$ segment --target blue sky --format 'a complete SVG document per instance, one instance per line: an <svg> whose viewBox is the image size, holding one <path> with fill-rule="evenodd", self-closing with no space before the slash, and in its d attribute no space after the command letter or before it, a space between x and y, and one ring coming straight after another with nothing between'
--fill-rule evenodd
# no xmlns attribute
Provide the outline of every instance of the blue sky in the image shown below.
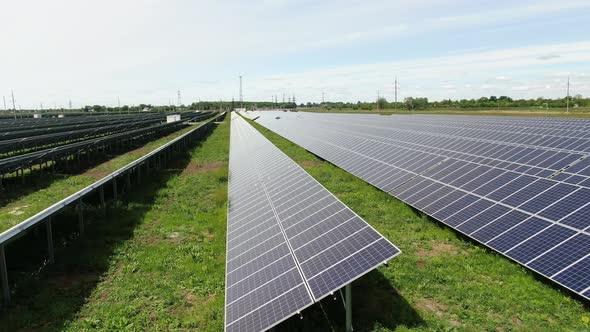
<svg viewBox="0 0 590 332"><path fill-rule="evenodd" d="M390 101L393 97L393 79L397 75L400 83L399 98L423 96L432 100L470 98L492 95L508 95L515 98L556 97L564 95L567 76L571 77L573 94L590 95L590 1L410 1L402 0L326 1L290 0L202 1L109 0L97 1L30 1L5 2L0 13L0 65L0 94L8 96L13 88L18 105L24 108L65 106L71 98L74 107L89 104L116 104L119 95L123 104L153 103L165 104L176 101L176 91L180 88L184 102L238 98L238 75L244 75L244 95L247 100L271 100L272 95L296 95L298 102L320 101L323 90L328 100L357 101L375 100L378 91Z"/></svg>

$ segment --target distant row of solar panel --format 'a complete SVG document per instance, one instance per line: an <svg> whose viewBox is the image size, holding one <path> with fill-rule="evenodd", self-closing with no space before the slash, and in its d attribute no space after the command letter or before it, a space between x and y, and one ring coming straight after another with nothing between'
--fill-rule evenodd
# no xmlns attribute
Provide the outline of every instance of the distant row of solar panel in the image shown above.
<svg viewBox="0 0 590 332"><path fill-rule="evenodd" d="M590 177L590 120L541 119L459 116L394 116L261 112L257 112L258 122L314 153L484 244L586 297L590 297Z"/></svg>
<svg viewBox="0 0 590 332"><path fill-rule="evenodd" d="M336 198L264 137L237 115L232 114L230 153L229 201L228 212L226 272L226 331L262 331L273 326L373 269L378 265L396 256L400 251Z"/></svg>

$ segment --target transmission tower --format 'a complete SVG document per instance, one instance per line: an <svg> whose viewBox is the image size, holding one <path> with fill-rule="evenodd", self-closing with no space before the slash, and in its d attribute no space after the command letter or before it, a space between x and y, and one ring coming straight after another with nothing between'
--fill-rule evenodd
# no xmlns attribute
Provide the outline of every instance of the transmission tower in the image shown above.
<svg viewBox="0 0 590 332"><path fill-rule="evenodd" d="M4 95L3 98L4 110L7 110L6 101L6 99Z"/></svg>
<svg viewBox="0 0 590 332"><path fill-rule="evenodd" d="M182 105L181 94L180 90L177 90L177 100L178 98L177 102L179 107Z"/></svg>
<svg viewBox="0 0 590 332"><path fill-rule="evenodd" d="M11 89L11 94L13 107L14 119L16 120L17 116L16 118L16 108L14 94L12 90Z"/></svg>

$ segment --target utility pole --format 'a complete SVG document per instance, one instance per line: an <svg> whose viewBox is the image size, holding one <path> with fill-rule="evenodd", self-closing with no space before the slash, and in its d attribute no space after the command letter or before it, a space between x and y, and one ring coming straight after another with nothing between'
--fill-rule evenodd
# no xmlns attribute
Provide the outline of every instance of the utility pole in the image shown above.
<svg viewBox="0 0 590 332"><path fill-rule="evenodd" d="M70 111L72 108L72 102L70 99L68 104Z"/></svg>
<svg viewBox="0 0 590 332"><path fill-rule="evenodd" d="M16 114L16 108L14 94L12 90L11 89L11 93L13 108L14 117L15 121L17 117Z"/></svg>
<svg viewBox="0 0 590 332"><path fill-rule="evenodd" d="M44 109L43 107L43 103L40 103L40 108L42 112Z"/></svg>
<svg viewBox="0 0 590 332"><path fill-rule="evenodd" d="M117 101L119 112L120 116L122 112L120 102L120 98L121 97L117 96Z"/></svg>
<svg viewBox="0 0 590 332"><path fill-rule="evenodd" d="M177 99L178 107L180 107L182 103L181 102L181 94L180 90L177 90Z"/></svg>
<svg viewBox="0 0 590 332"><path fill-rule="evenodd" d="M294 93L292 97L292 101L295 105L296 104L295 95Z"/></svg>
<svg viewBox="0 0 590 332"><path fill-rule="evenodd" d="M380 110L379 100L380 98L380 92L378 88L377 92L377 96L376 105L378 110Z"/></svg>
<svg viewBox="0 0 590 332"><path fill-rule="evenodd" d="M566 107L566 113L570 114L569 113L569 105L570 89L570 79L568 75L567 86L567 90Z"/></svg>
<svg viewBox="0 0 590 332"><path fill-rule="evenodd" d="M394 109L396 109L397 105L397 99L398 89L398 85L397 76L395 76L394 87Z"/></svg>
<svg viewBox="0 0 590 332"><path fill-rule="evenodd" d="M243 108L243 98L242 81L242 77L240 74L239 79L239 94L240 108Z"/></svg>
<svg viewBox="0 0 590 332"><path fill-rule="evenodd" d="M326 103L325 102L325 94L322 90L322 104Z"/></svg>
<svg viewBox="0 0 590 332"><path fill-rule="evenodd" d="M282 98L282 102L284 105L285 101L285 94L283 91Z"/></svg>

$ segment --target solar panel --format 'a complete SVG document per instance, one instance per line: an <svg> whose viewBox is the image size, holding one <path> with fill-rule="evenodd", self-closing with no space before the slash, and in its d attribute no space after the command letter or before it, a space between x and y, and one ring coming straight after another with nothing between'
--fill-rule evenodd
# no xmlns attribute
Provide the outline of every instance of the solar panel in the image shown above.
<svg viewBox="0 0 590 332"><path fill-rule="evenodd" d="M399 254L400 250L382 236L240 117L232 113L231 130L228 220L227 230L225 331L263 331L277 324Z"/></svg>
<svg viewBox="0 0 590 332"><path fill-rule="evenodd" d="M590 282L584 279L590 272L586 270L590 261L590 246L588 242L590 223L590 121L583 119L564 119L427 115L393 115L389 116L348 114L283 113L278 120L276 112L257 112L258 122L297 144L508 257L586 297L590 294Z"/></svg>

